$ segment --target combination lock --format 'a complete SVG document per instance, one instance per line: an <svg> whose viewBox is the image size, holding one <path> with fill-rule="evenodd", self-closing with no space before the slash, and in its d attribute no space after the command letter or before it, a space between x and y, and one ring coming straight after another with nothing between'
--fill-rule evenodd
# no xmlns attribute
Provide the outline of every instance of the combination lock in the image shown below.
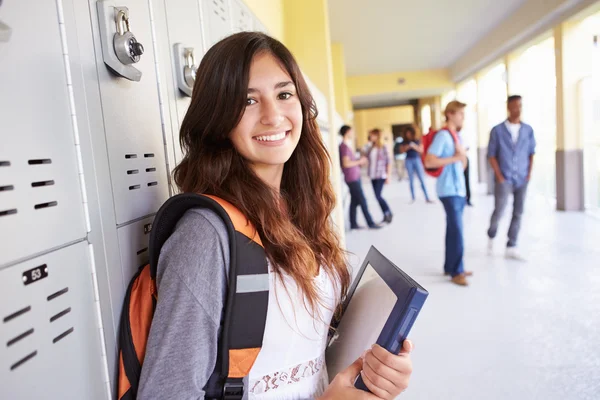
<svg viewBox="0 0 600 400"><path fill-rule="evenodd" d="M118 11L116 16L117 32L114 36L113 43L114 49L118 59L122 64L127 65L133 64L139 62L142 54L144 53L144 47L136 38L130 30L129 23L129 18L126 12L122 9Z"/></svg>

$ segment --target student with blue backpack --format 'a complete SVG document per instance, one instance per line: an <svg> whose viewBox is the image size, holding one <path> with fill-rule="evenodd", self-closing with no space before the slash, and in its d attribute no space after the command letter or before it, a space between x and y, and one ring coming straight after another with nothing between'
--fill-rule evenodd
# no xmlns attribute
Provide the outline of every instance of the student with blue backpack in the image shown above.
<svg viewBox="0 0 600 400"><path fill-rule="evenodd" d="M151 236L150 272L145 267L131 284L123 315L128 316L122 338L134 337L130 346L121 341L120 398L155 399L394 399L407 387L412 368L409 354L413 344L406 340L400 355L392 354L376 345L329 383L324 356L332 319L349 287L351 278L345 253L329 217L337 202L329 178L330 161L317 124L315 103L300 70L291 53L279 41L259 32L242 32L223 39L208 51L199 66L190 106L181 127L181 142L186 155L175 171L175 181L183 194L170 199L157 214ZM372 394L354 388L354 381L360 373ZM140 339L140 327L149 329L147 341Z"/></svg>

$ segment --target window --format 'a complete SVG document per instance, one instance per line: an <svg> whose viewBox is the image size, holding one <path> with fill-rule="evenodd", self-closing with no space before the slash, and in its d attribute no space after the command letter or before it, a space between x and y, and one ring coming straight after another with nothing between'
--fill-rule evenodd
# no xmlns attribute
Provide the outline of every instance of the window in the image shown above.
<svg viewBox="0 0 600 400"><path fill-rule="evenodd" d="M427 133L432 125L431 112L431 108L429 104L425 104L421 109L421 126L423 133Z"/></svg>
<svg viewBox="0 0 600 400"><path fill-rule="evenodd" d="M529 188L549 198L555 198L556 194L556 103L556 74L555 65L554 38L550 37L526 49L512 60L509 66L509 86L512 94L521 95L523 104L522 121L532 125L534 130L537 144L533 176Z"/></svg>

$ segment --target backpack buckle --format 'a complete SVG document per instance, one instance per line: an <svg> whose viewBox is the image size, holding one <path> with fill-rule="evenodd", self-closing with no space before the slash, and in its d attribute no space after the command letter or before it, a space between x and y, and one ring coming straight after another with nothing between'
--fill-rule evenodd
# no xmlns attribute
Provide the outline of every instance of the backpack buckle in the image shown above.
<svg viewBox="0 0 600 400"><path fill-rule="evenodd" d="M228 378L225 383L223 389L223 395L222 400L241 400L244 395L244 386L243 379L239 378Z"/></svg>

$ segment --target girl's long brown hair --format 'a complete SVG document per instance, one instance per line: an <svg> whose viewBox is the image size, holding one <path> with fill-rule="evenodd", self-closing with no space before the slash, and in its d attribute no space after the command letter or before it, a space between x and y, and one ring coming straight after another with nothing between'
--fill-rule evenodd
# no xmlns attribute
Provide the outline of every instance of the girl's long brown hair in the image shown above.
<svg viewBox="0 0 600 400"><path fill-rule="evenodd" d="M181 126L180 141L185 157L175 170L175 181L181 191L215 195L229 201L243 212L256 228L275 271L281 280L283 271L293 278L304 295L306 306L314 311L322 299L314 283L315 276L322 266L336 284L341 299L345 295L351 280L345 255L330 219L330 215L336 203L335 196L329 177L330 159L324 144L316 121L317 111L315 103L296 61L287 48L277 40L259 32L242 32L225 38L210 49L203 58L198 70L190 106ZM248 162L235 150L229 135L242 118L245 109L251 62L256 55L265 52L272 54L289 74L295 84L303 114L303 125L298 145L284 168L280 192L273 190L254 173Z"/></svg>

